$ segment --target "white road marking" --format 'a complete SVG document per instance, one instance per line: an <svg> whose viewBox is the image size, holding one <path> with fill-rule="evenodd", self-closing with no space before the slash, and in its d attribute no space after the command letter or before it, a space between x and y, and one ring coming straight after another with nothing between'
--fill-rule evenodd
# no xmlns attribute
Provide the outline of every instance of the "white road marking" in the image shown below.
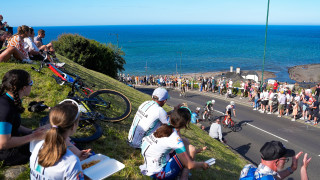
<svg viewBox="0 0 320 180"><path fill-rule="evenodd" d="M216 110L215 111L219 113L224 114L223 112Z"/></svg>
<svg viewBox="0 0 320 180"><path fill-rule="evenodd" d="M284 139L269 132L255 126L249 123L246 123L249 125L264 132L278 138L286 142L288 142L288 140Z"/></svg>

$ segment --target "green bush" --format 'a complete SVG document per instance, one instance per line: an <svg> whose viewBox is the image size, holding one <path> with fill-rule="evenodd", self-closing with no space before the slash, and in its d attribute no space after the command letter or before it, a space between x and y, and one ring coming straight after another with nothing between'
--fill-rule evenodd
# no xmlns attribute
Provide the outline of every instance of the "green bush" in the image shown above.
<svg viewBox="0 0 320 180"><path fill-rule="evenodd" d="M126 63L123 57L125 53L111 44L106 45L93 40L86 39L85 37L75 34L64 34L59 37L57 41L53 41L53 45L57 53L68 58L77 63L85 67L102 73L110 76L114 78L117 76L118 71L124 71L123 65Z"/></svg>

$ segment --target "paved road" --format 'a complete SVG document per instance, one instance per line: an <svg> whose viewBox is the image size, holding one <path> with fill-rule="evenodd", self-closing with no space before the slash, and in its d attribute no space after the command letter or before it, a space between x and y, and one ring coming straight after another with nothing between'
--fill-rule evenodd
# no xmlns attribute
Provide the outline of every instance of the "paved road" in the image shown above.
<svg viewBox="0 0 320 180"><path fill-rule="evenodd" d="M308 169L309 179L320 179L320 175L319 171L320 165L320 129L300 122L292 122L288 119L284 118L279 118L274 115L261 114L257 111L253 111L244 100L240 101L236 99L236 110L237 118L233 118L242 125L242 130L239 132L232 132L228 129L223 129L223 133L228 145L231 147L252 163L257 165L260 161L260 155L259 151L265 141L278 140L283 142L286 147L293 149L297 152L302 151L308 154L312 159ZM213 99L217 100L213 108L216 110L215 115L222 115L218 112L224 112L225 108L229 102L220 97L211 93L187 92L187 98L180 97L178 91L173 90L169 90L170 98L167 103L172 106L176 105L183 102L187 103L191 110L195 110L196 107L203 107L206 101ZM300 167L302 160L301 156L299 166L297 171L286 179L300 179ZM152 94L153 89L149 88L136 88L139 90L148 94ZM286 164L287 168L291 165L291 161ZM204 123L208 130L209 124Z"/></svg>

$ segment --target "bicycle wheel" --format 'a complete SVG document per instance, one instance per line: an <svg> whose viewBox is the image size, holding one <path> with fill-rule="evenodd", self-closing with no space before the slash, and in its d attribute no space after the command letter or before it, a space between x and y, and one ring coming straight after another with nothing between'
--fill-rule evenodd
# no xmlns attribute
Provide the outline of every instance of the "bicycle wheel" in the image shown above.
<svg viewBox="0 0 320 180"><path fill-rule="evenodd" d="M231 127L231 130L234 132L238 132L242 130L242 128L239 124L235 123L234 126Z"/></svg>
<svg viewBox="0 0 320 180"><path fill-rule="evenodd" d="M87 101L88 104L92 110L98 113L99 113L99 118L104 121L108 121L113 122L120 121L126 118L130 115L131 111L131 104L128 98L119 92L112 90L106 89L102 89L104 90L99 90L92 93Z"/></svg>
<svg viewBox="0 0 320 180"><path fill-rule="evenodd" d="M87 118L85 119L80 119L78 127L76 132L71 138L74 142L79 143L85 143L93 141L101 137L102 135L102 128L96 123L91 119L87 119Z"/></svg>

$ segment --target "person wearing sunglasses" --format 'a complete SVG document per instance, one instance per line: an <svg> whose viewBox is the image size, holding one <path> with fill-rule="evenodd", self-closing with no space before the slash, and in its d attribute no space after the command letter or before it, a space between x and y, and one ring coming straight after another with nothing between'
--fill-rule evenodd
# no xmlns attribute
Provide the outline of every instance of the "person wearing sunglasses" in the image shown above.
<svg viewBox="0 0 320 180"><path fill-rule="evenodd" d="M144 175L150 176L155 179L173 179L182 171L180 179L187 179L190 169L201 168L205 169L210 168L208 164L204 162L197 162L193 160L196 154L206 149L206 147L201 149L197 149L189 143L187 139L181 138L179 132L181 129L188 128L190 123L191 117L191 111L186 107L179 107L174 109L170 115L170 119L169 121L170 125L166 124L161 125L155 132L150 135L143 138L141 148L141 153L144 158L144 164L140 166L141 173Z"/></svg>
<svg viewBox="0 0 320 180"><path fill-rule="evenodd" d="M246 165L241 171L240 180L249 179L249 178L254 179L268 180L283 179L287 177L291 174L297 169L299 157L304 153L302 151L295 155L295 151L291 149L287 149L280 141L271 141L264 144L260 150L261 156L261 162L257 169L251 164ZM307 177L306 169L311 159L307 159L305 155L304 159L304 163L301 169L301 177L303 178ZM288 163L291 156L292 158L292 163L290 167L284 169L286 163Z"/></svg>
<svg viewBox="0 0 320 180"><path fill-rule="evenodd" d="M9 166L23 164L27 163L31 154L29 150L29 142L33 140L38 140L43 139L46 130L43 126L34 131L21 125L21 114L26 110L22 105L22 98L30 94L33 83L29 74L29 73L23 70L14 69L9 71L4 75L0 89L0 161L3 161L3 165Z"/></svg>
<svg viewBox="0 0 320 180"><path fill-rule="evenodd" d="M73 101L67 100L62 102L50 110L49 117L51 128L47 132L45 136L45 140L39 142L35 147L32 152L30 159L30 180L43 179L50 179L54 180L67 179L84 179L79 157L72 152L68 147L69 137L73 135L76 131L78 126L80 114L80 110L78 104Z"/></svg>

